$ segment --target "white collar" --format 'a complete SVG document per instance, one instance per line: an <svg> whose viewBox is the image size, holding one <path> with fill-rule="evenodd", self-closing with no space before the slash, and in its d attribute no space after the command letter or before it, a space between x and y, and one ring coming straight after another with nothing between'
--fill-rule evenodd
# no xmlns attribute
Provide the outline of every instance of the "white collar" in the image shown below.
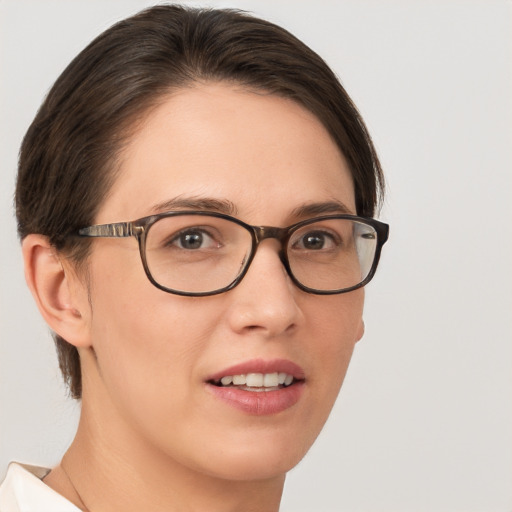
<svg viewBox="0 0 512 512"><path fill-rule="evenodd" d="M41 479L49 473L50 469L41 467L22 464L13 462L9 465L6 477L0 487L0 510L3 512L81 512L81 510L55 491L43 483Z"/></svg>

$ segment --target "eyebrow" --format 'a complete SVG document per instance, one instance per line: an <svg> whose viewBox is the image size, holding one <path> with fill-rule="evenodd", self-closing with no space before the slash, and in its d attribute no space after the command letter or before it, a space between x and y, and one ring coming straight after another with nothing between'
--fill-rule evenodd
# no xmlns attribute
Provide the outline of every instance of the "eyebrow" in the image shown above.
<svg viewBox="0 0 512 512"><path fill-rule="evenodd" d="M296 208L292 211L292 216L300 218L312 217L325 214L349 214L354 215L355 213L342 202L338 200L330 200L332 201L307 203Z"/></svg>
<svg viewBox="0 0 512 512"><path fill-rule="evenodd" d="M226 199L220 199L204 197L188 197L178 196L178 197L158 203L151 208L152 213L160 213L168 211L181 210L189 210L210 211L233 216L237 216L238 210L234 203ZM353 214L355 213L342 202L338 200L330 200L332 201L314 202L301 205L292 210L290 217L299 219L317 216L327 214Z"/></svg>
<svg viewBox="0 0 512 512"><path fill-rule="evenodd" d="M203 197L185 197L180 196L155 204L151 209L153 213L159 213L167 211L180 210L191 210L210 211L235 216L237 213L237 208L231 201L224 199L219 199Z"/></svg>

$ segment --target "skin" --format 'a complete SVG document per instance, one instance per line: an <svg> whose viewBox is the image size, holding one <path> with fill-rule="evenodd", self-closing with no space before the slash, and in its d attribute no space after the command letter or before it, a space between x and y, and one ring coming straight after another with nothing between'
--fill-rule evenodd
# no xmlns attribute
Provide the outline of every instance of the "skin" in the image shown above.
<svg viewBox="0 0 512 512"><path fill-rule="evenodd" d="M43 237L31 235L23 241L27 279L44 317L53 329L79 348L83 369L82 415L77 435L62 463L48 475L45 482L79 506L96 512L116 510L189 511L278 510L286 472L300 461L322 429L338 394L355 345L363 333L363 290L328 297L308 294L295 287L279 261L277 240L263 241L245 278L234 290L216 296L193 298L168 294L154 287L144 275L135 238L95 240L88 264L88 279L77 276L69 262L53 252ZM308 204L338 201L355 214L354 188L347 163L321 123L313 115L291 100L221 84L201 84L173 93L149 114L120 157L121 171L95 223L129 221L154 213L154 207L178 197L230 200L236 208L235 216L252 225L286 226L303 219L295 211ZM254 358L291 360L303 368L307 379L299 403L279 414L256 417L227 405L207 391L204 383L209 374Z"/></svg>

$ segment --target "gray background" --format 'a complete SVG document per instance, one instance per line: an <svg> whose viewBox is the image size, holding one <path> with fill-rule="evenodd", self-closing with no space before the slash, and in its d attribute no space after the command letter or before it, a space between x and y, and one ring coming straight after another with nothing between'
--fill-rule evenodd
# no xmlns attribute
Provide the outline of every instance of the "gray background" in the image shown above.
<svg viewBox="0 0 512 512"><path fill-rule="evenodd" d="M243 0L231 2L210 1L208 5L241 7L287 27L322 55L338 73L369 125L387 174L388 196L381 218L391 224L391 236L377 277L367 289L366 336L358 346L344 388L327 426L309 455L288 477L282 511L331 511L512 511L512 148L512 3L504 0L389 0L297 1ZM79 408L64 396L51 339L25 287L11 204L17 154L22 137L48 88L74 55L109 24L150 4L145 1L63 0L0 0L0 225L2 237L0 271L0 480L10 459L52 466L71 441Z"/></svg>

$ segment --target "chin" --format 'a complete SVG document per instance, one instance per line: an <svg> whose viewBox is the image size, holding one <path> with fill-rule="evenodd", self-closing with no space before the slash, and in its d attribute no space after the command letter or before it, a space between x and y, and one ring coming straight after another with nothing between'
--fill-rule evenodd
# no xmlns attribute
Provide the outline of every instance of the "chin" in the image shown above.
<svg viewBox="0 0 512 512"><path fill-rule="evenodd" d="M239 457L235 457L228 460L223 459L209 475L226 480L235 481L244 481L267 480L284 477L286 473L298 464L304 455L285 460L279 457L263 458L259 455L251 457L245 457L242 461Z"/></svg>
<svg viewBox="0 0 512 512"><path fill-rule="evenodd" d="M295 436L277 429L275 433L263 436L253 432L241 439L237 436L233 436L229 439L217 440L210 447L206 463L210 468L207 472L212 476L229 480L240 481L263 480L282 477L302 460L317 436ZM215 462L215 467L211 467L211 461Z"/></svg>

